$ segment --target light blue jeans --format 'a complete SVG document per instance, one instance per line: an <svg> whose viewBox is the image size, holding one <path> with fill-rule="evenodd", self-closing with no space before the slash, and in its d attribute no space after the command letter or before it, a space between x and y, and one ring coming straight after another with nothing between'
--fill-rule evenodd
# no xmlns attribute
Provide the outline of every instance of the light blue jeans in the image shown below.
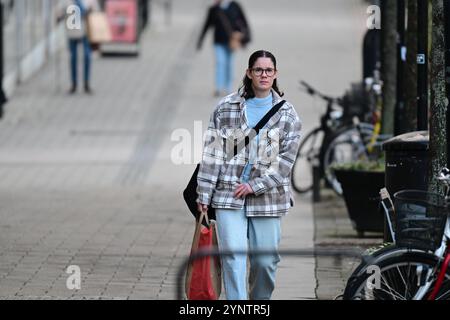
<svg viewBox="0 0 450 320"><path fill-rule="evenodd" d="M233 71L234 55L232 51L225 45L215 44L214 47L216 62L215 80L216 90L222 92L226 91L228 93L232 93L233 77Z"/></svg>
<svg viewBox="0 0 450 320"><path fill-rule="evenodd" d="M84 84L87 85L89 84L91 64L91 55L92 51L87 35L81 39L69 39L70 60L71 68L71 77L72 85L76 87L78 83L77 75L78 67L77 68L78 62L78 44L82 44L83 48L84 66Z"/></svg>
<svg viewBox="0 0 450 320"><path fill-rule="evenodd" d="M274 254L250 256L249 290L247 290L247 255L243 254L235 254L222 257L222 268L225 291L227 300L245 300L249 298L252 300L269 300L275 287L275 276L278 262L281 261L277 251L281 236L281 218L277 217L246 217L245 205L242 210L216 209L216 215L220 250L234 251L273 250ZM242 178L242 182L247 182L251 166L247 165Z"/></svg>

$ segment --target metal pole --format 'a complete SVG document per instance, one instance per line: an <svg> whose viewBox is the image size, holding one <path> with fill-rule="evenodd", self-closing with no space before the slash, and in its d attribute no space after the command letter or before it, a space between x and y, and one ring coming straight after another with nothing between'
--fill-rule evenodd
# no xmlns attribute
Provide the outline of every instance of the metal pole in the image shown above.
<svg viewBox="0 0 450 320"><path fill-rule="evenodd" d="M418 51L417 62L418 66L417 70L418 76L418 113L417 118L418 130L428 130L428 53L428 4L428 0L418 0Z"/></svg>
<svg viewBox="0 0 450 320"><path fill-rule="evenodd" d="M42 21L44 25L45 35L44 37L45 41L45 59L47 60L50 58L51 54L50 45L51 39L50 39L52 20L51 0L44 0L42 8L43 19Z"/></svg>
<svg viewBox="0 0 450 320"><path fill-rule="evenodd" d="M321 175L320 164L318 160L319 159L314 159L312 166L313 187L313 202L316 203L320 202L321 200L320 187L321 189Z"/></svg>
<svg viewBox="0 0 450 320"><path fill-rule="evenodd" d="M19 84L22 80L22 61L24 54L24 40L25 42L24 31L25 7L25 0L17 0L14 2L15 18L15 24L16 28L15 32L16 52L16 66L17 74L16 83Z"/></svg>
<svg viewBox="0 0 450 320"><path fill-rule="evenodd" d="M4 114L4 111L3 106L7 101L7 99L3 89L4 66L4 60L3 41L3 34L4 29L3 27L4 23L3 19L4 15L3 10L3 4L2 0L0 0L0 118L2 118Z"/></svg>
<svg viewBox="0 0 450 320"><path fill-rule="evenodd" d="M170 26L172 21L172 0L165 0L164 5L165 18L165 22L166 26Z"/></svg>
<svg viewBox="0 0 450 320"><path fill-rule="evenodd" d="M4 70L3 63L4 65L4 54L3 49L4 23L3 18L4 14L3 7L4 6L2 0L0 0L0 72L1 80L3 80Z"/></svg>
<svg viewBox="0 0 450 320"><path fill-rule="evenodd" d="M446 88L447 104L446 119L447 141L447 167L450 167L450 140L448 136L450 132L450 73L450 5L449 1L444 1L444 14L445 26L444 24L445 30L445 61L446 69L445 67L446 75Z"/></svg>

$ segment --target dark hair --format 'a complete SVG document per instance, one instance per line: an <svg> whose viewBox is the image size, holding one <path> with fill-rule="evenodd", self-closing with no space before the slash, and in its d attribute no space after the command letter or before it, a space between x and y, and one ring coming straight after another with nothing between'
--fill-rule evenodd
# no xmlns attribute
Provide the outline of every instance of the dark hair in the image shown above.
<svg viewBox="0 0 450 320"><path fill-rule="evenodd" d="M271 59L274 65L275 69L277 68L276 59L274 55L268 51L262 50L258 50L251 55L249 59L248 65L248 69L251 69L254 65L257 59L263 57ZM243 83L239 90L242 98L249 99L254 98L255 94L252 85L252 80L245 75L243 79ZM277 79L274 79L273 83L272 88L276 93L280 95L280 97L285 94L278 88Z"/></svg>

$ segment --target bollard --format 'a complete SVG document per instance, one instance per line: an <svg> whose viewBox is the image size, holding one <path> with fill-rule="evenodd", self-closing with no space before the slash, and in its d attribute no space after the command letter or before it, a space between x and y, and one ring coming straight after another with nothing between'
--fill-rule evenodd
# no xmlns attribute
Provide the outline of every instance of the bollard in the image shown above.
<svg viewBox="0 0 450 320"><path fill-rule="evenodd" d="M4 5L2 1L0 1L0 118L2 118L4 114L4 105L7 101L7 98L3 89L3 83L4 69L3 65L4 61L3 40L3 35L4 31L3 24L4 24L3 19L3 7Z"/></svg>
<svg viewBox="0 0 450 320"><path fill-rule="evenodd" d="M164 4L165 22L166 26L170 26L172 21L172 0L165 0Z"/></svg>
<svg viewBox="0 0 450 320"><path fill-rule="evenodd" d="M320 190L321 176L320 163L318 159L314 159L312 163L312 167L313 187L313 202L319 202L321 201Z"/></svg>

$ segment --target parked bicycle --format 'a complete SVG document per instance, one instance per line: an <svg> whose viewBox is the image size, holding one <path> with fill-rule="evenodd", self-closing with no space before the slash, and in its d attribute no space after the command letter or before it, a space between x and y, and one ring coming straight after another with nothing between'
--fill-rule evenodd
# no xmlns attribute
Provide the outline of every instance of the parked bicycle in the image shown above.
<svg viewBox="0 0 450 320"><path fill-rule="evenodd" d="M364 256L360 264L349 279L344 294L344 299L373 300L450 300L450 170L444 167L438 177L439 181L445 185L445 196L424 191L408 190L397 192L394 196L395 203L392 203L388 194L382 191L382 201L389 227L394 243L372 252Z"/></svg>
<svg viewBox="0 0 450 320"><path fill-rule="evenodd" d="M336 98L321 93L304 81L301 81L302 89L310 95L316 96L325 101L327 105L325 113L321 117L319 126L308 133L303 139L300 145L296 161L293 167L291 179L292 185L294 190L300 193L305 193L309 191L313 188L313 166L318 166L318 174L320 179L325 178L327 185L332 187L338 194L342 195L342 190L339 183L330 167L335 164L364 159L368 157L368 151L367 147L373 135L374 129L373 124L361 122L359 116L345 109L346 104L344 98ZM358 108L364 109L362 105Z"/></svg>

